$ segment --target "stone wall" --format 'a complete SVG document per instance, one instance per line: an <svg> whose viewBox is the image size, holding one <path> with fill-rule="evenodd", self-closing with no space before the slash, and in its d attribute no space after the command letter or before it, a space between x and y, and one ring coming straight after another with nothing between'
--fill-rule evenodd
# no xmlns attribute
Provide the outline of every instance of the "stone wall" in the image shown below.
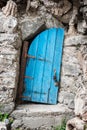
<svg viewBox="0 0 87 130"><path fill-rule="evenodd" d="M74 107L74 98L77 92L78 88L84 87L82 86L84 82L86 89L87 87L87 40L86 29L85 31L82 25L84 21L83 16L80 16L80 20L76 21L76 23L70 22L69 23L70 19L73 19L71 14L73 14L74 6L77 7L76 2L76 4L71 2L67 0L60 0L56 2L56 0L51 0L32 0L30 6L27 6L27 10L25 9L26 7L24 0L16 0L16 2L19 1L18 6L18 17L16 18L10 15L6 17L3 13L4 12L0 11L0 112L8 113L12 112L11 117L15 119L12 125L12 130L14 130L17 128L21 128L21 130L26 130L30 128L34 130L38 127L38 129L42 129L41 130L46 128L50 130L54 125L58 125L61 121L64 116L70 118L72 115ZM14 110L16 105L15 100L17 96L17 91L19 78L20 68L20 58L22 43L23 40L28 40L28 41L33 38L39 33L46 29L52 27L63 27L65 30L65 35L62 61L61 76L60 89L58 99L58 105L48 106L44 105L44 107L39 105L23 105L19 106ZM68 31L70 23L74 23L71 25L76 25L73 33L73 29L72 31L68 33ZM33 120L35 125L34 127L33 125Z"/></svg>
<svg viewBox="0 0 87 130"><path fill-rule="evenodd" d="M4 112L7 113L5 112L11 113L15 106L15 100L17 87L18 83L19 73L19 66L20 54L21 44L22 44L19 34L19 32L17 32L17 26L18 24L17 19L11 16L7 17L1 12L0 13L0 111Z"/></svg>
<svg viewBox="0 0 87 130"><path fill-rule="evenodd" d="M70 18L73 11L73 5L70 1L66 0L63 1L63 3L60 1L59 3L52 1L45 0L41 0L37 1L33 0L30 5L29 12L26 13L24 8L23 10L21 5L20 6L22 10L19 11L18 18L15 18L11 16L6 17L5 14L4 16L1 10L0 15L0 111L9 112L9 113L13 110L15 105L15 101L18 84L19 73L19 69L20 51L22 43L21 39L23 40L28 39L28 40L32 38L42 31L48 28L55 27L61 27L65 28L65 35L64 44L63 55L62 66L61 79L61 83L59 95L58 99L59 103L67 105L69 108L73 109L74 107L74 97L77 90L80 85L80 80L83 75L83 73L78 54L79 54L80 51L82 54L82 49L85 48L85 55L87 52L86 48L87 44L87 36L79 33L73 34L68 35L67 32L68 27ZM83 83L84 79L82 79ZM77 25L78 27L78 22Z"/></svg>
<svg viewBox="0 0 87 130"><path fill-rule="evenodd" d="M77 36L73 35L75 36L66 36L65 38L63 54L62 66L61 79L61 84L59 96L59 102L65 104L66 106L67 104L69 108L73 109L74 107L74 98L77 92L78 88L82 87L83 88L82 84L85 80L83 72L83 69L82 64L84 64L86 68L87 67L85 63L85 59L83 62L80 56L79 55L83 53L86 55L87 53L87 36L84 36L80 34L75 35ZM86 85L85 87L87 87Z"/></svg>

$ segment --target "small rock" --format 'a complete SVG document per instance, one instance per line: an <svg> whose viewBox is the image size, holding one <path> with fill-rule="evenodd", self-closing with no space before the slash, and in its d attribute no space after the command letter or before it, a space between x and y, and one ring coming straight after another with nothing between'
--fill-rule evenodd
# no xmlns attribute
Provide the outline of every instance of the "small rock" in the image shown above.
<svg viewBox="0 0 87 130"><path fill-rule="evenodd" d="M39 1L37 0L38 1L34 0L32 1L31 2L31 8L36 9L39 7Z"/></svg>
<svg viewBox="0 0 87 130"><path fill-rule="evenodd" d="M7 130L6 125L4 122L0 122L0 130Z"/></svg>
<svg viewBox="0 0 87 130"><path fill-rule="evenodd" d="M19 127L22 126L22 120L15 120L11 126L14 130Z"/></svg>
<svg viewBox="0 0 87 130"><path fill-rule="evenodd" d="M15 106L13 102L9 102L11 103L5 104L6 103L2 104L0 102L0 112L8 113L9 114L13 111Z"/></svg>
<svg viewBox="0 0 87 130"><path fill-rule="evenodd" d="M9 119L5 119L4 121L6 125L6 127L9 123Z"/></svg>
<svg viewBox="0 0 87 130"><path fill-rule="evenodd" d="M85 28L83 27L84 21L82 22L78 22L78 24L77 29L79 33L84 34L87 32L87 27ZM87 26L87 25L86 24L86 26Z"/></svg>

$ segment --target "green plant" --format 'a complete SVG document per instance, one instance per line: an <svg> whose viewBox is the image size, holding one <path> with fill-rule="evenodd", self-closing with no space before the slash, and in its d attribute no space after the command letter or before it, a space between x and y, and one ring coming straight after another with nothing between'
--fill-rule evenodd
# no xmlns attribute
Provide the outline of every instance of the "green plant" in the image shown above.
<svg viewBox="0 0 87 130"><path fill-rule="evenodd" d="M14 120L12 117L9 117L9 123L12 124Z"/></svg>
<svg viewBox="0 0 87 130"><path fill-rule="evenodd" d="M54 130L66 130L66 119L64 118L61 123L62 124L54 128Z"/></svg>
<svg viewBox="0 0 87 130"><path fill-rule="evenodd" d="M1 113L0 111L0 121L3 121L8 118L9 115L6 113Z"/></svg>
<svg viewBox="0 0 87 130"><path fill-rule="evenodd" d="M87 125L85 125L84 128L84 130L86 130L87 129Z"/></svg>
<svg viewBox="0 0 87 130"><path fill-rule="evenodd" d="M16 130L20 130L18 127Z"/></svg>

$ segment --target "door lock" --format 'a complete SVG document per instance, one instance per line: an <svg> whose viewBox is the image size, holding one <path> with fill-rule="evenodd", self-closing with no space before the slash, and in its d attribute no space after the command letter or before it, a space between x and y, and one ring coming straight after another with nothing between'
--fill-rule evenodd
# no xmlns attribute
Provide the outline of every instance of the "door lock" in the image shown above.
<svg viewBox="0 0 87 130"><path fill-rule="evenodd" d="M54 74L53 78L55 86L58 87L59 87L59 83L60 84L57 79L57 76L55 68L54 70Z"/></svg>

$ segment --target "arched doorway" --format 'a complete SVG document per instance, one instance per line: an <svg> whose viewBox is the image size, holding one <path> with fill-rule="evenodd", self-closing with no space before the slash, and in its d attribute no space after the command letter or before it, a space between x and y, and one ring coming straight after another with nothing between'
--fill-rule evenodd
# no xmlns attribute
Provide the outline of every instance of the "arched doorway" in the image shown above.
<svg viewBox="0 0 87 130"><path fill-rule="evenodd" d="M57 102L58 92L59 88L60 72L62 55L62 51L64 35L64 29L60 28L52 28L47 30L46 30L39 34L32 42L28 50L27 57L26 67L24 77L24 90L22 95L22 99L23 101L27 101L43 103L52 104L56 104Z"/></svg>

